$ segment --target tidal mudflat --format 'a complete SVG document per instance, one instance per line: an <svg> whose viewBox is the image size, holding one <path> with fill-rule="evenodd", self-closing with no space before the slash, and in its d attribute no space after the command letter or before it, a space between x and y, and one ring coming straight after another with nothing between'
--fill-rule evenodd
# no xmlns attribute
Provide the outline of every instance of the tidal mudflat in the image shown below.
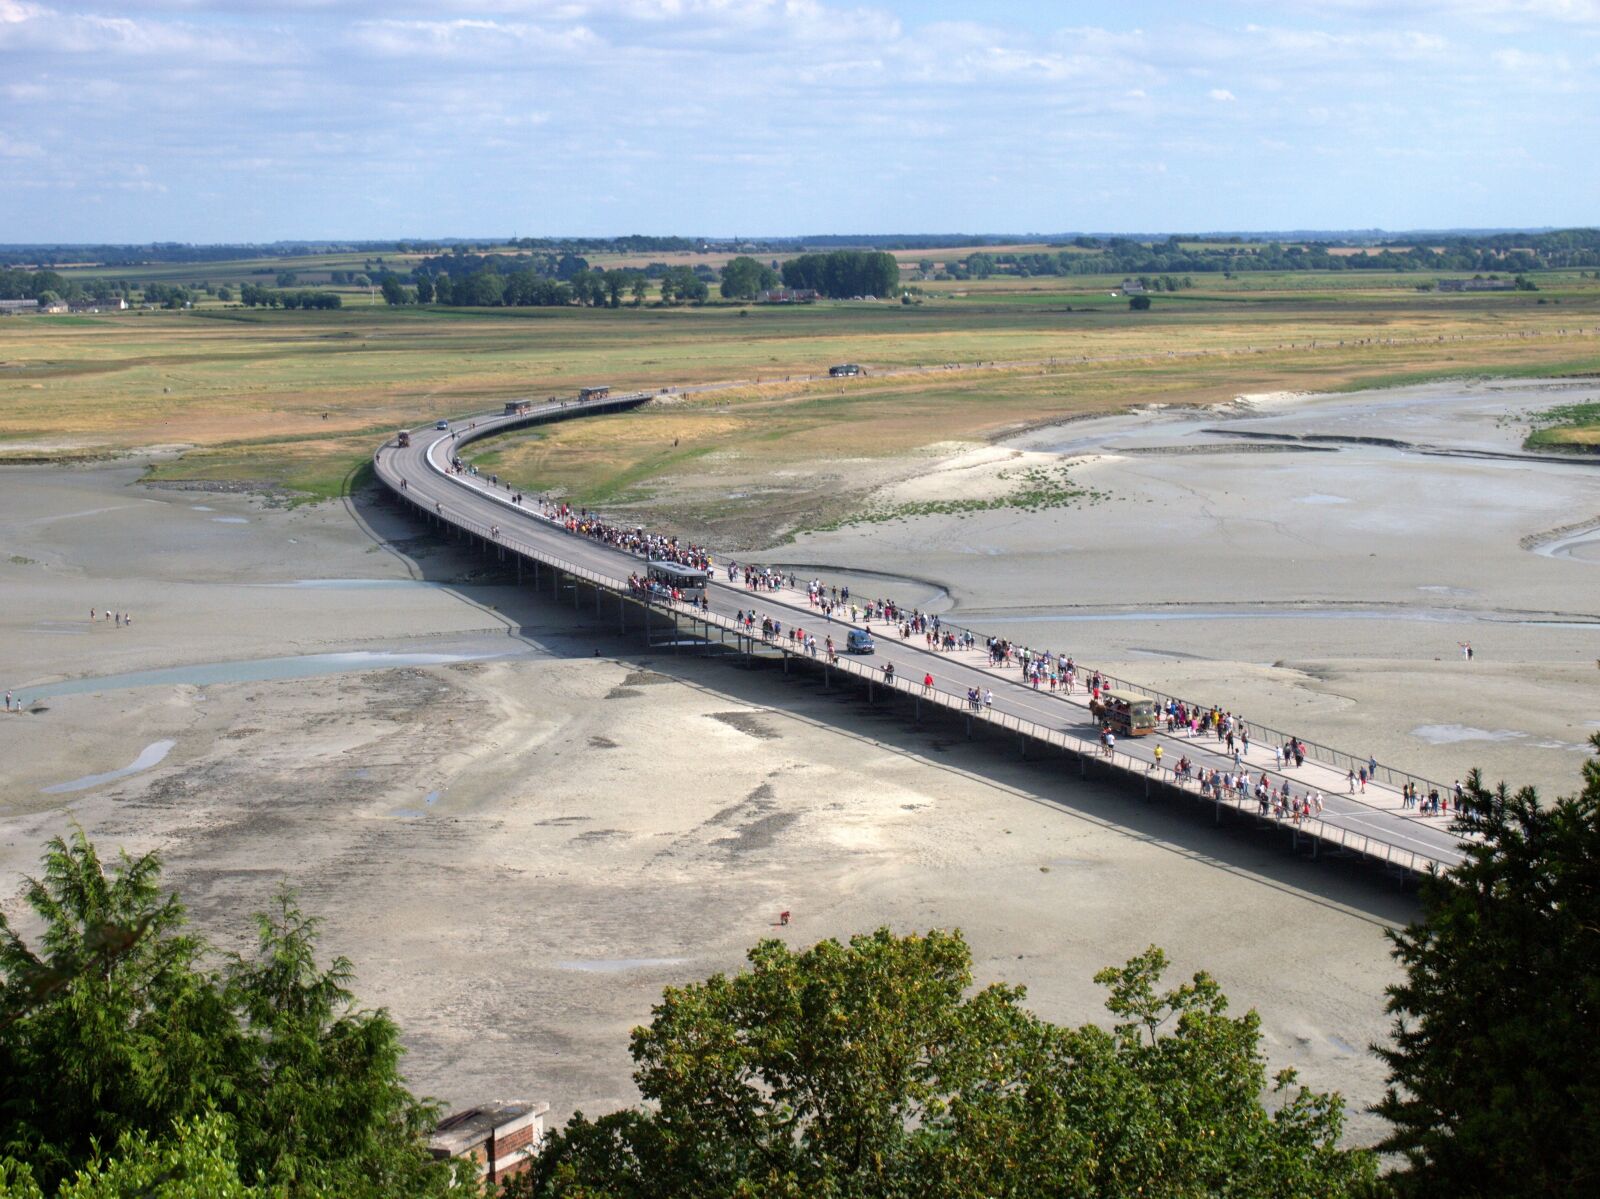
<svg viewBox="0 0 1600 1199"><path fill-rule="evenodd" d="M325 949L354 959L363 1001L392 1008L405 1030L411 1082L453 1104L518 1093L595 1114L633 1098L625 1044L665 985L736 967L757 938L782 935L797 943L874 928L962 927L974 945L980 978L1023 983L1041 1014L1072 1023L1103 1015L1092 972L1159 942L1183 970L1212 969L1238 1004L1260 1007L1272 1060L1351 1096L1357 1139L1375 1135L1360 1107L1378 1096L1382 1071L1362 1047L1385 1034L1381 988L1395 977L1381 929L1412 914L1406 896L983 746L889 708L758 672L647 649L483 570L482 559L428 538L380 505L274 509L232 493L205 497L139 486L136 466L0 469L0 572L6 687L41 696L32 713L0 719L7 782L0 806L0 901L11 915L43 841L77 820L106 848L159 849L200 926L242 946L249 918L286 881L327 921ZM90 608L132 613L130 627L89 620ZM1460 724L1496 730L1506 724L1456 714ZM117 774L68 793L47 788Z"/></svg>
<svg viewBox="0 0 1600 1199"><path fill-rule="evenodd" d="M811 534L778 551L802 569L865 567L914 576L949 592L948 619L1067 654L1127 678L1246 713L1258 722L1410 767L1447 783L1471 768L1556 791L1572 788L1592 725L1600 654L1600 457L1531 457L1521 450L1526 412L1596 398L1600 385L1591 380L1458 382L1351 394L1256 396L1208 409L1157 408L1037 430L1000 446L956 448L937 465L885 490L884 505L959 500L996 493L1002 472L1063 469L1099 497L1093 502L1033 512L1001 509L914 518ZM1506 732L1444 741L1426 732L1439 724Z"/></svg>

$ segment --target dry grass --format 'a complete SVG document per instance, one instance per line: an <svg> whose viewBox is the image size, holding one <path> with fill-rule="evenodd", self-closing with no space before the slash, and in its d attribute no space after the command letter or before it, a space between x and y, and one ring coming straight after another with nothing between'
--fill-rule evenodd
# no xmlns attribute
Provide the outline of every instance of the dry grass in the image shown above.
<svg viewBox="0 0 1600 1199"><path fill-rule="evenodd" d="M1571 332L1600 325L1600 291L1588 283L1543 306L1527 295L1429 296L1374 278L1346 291L1315 292L1346 279L1277 276L1205 283L1137 315L1084 279L995 280L966 286L968 297L908 306L893 304L758 308L452 311L352 309L323 313L133 313L59 323L43 317L0 321L0 451L10 456L187 445L195 451L161 468L166 476L264 480L314 496L336 494L375 441L399 426L498 406L505 397L569 394L588 382L630 389L740 379L749 384L619 419L552 428L515 446L490 448L509 473L531 487L560 485L591 502L642 504L691 526L738 518L772 535L815 508L836 515L870 474L902 468L929 444L992 439L1021 427L1137 403L1204 403L1255 390L1337 388L1418 375L1580 370L1600 362L1600 342ZM818 384L794 381L837 361L861 361L873 372L965 364L961 370ZM971 368L979 362L1032 364L1009 369Z"/></svg>

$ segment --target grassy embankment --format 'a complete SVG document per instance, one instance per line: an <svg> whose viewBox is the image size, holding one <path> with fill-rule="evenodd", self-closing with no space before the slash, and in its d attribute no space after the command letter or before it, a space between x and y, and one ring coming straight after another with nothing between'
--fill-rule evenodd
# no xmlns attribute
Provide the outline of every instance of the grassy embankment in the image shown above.
<svg viewBox="0 0 1600 1199"><path fill-rule="evenodd" d="M497 407L505 397L569 393L585 382L634 387L744 379L747 386L669 401L629 416L556 426L488 447L482 460L534 490L558 487L586 503L629 506L685 527L756 540L857 514L865 489L954 443L985 442L1027 426L1143 403L1211 403L1244 391L1335 388L1444 375L1569 373L1600 368L1600 344L1573 331L1600 323L1600 288L1573 280L1533 295L1423 295L1405 277L1291 276L1207 279L1137 315L1099 279L1005 279L961 286L968 294L913 306L844 304L797 308L427 311L360 307L313 313L220 309L78 318L11 318L0 327L0 457L48 457L184 446L157 466L157 478L243 481L313 499L340 494L381 437L427 418ZM1017 478L992 501L1023 506L1083 501L1070 481ZM873 373L859 380L806 383L785 381L846 359L865 363ZM939 370L976 361L1030 364L1005 368ZM926 367L927 373L896 377L882 372Z"/></svg>
<svg viewBox="0 0 1600 1199"><path fill-rule="evenodd" d="M1523 444L1530 450L1587 453L1600 453L1600 401L1557 406L1531 417L1534 426Z"/></svg>

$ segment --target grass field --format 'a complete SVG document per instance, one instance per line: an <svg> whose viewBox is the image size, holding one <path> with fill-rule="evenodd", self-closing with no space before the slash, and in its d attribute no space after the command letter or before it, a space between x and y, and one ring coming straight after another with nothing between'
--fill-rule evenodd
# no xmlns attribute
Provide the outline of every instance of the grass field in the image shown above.
<svg viewBox="0 0 1600 1199"><path fill-rule="evenodd" d="M1591 402L1558 406L1531 418L1533 427L1525 441L1526 448L1545 451L1554 450L1585 453L1600 453L1600 403Z"/></svg>
<svg viewBox="0 0 1600 1199"><path fill-rule="evenodd" d="M380 438L423 420L498 407L505 398L567 394L594 382L628 389L738 380L740 387L671 400L626 417L560 426L485 447L483 460L533 490L560 488L586 503L638 504L687 527L737 526L754 536L848 516L878 464L924 455L931 446L985 441L1036 424L1143 403L1208 403L1251 391L1332 389L1476 373L1580 373L1600 369L1600 284L1574 276L1542 278L1540 293L1419 294L1414 277L1301 274L1198 279L1194 290L1155 297L1151 311L1133 314L1106 279L1006 278L944 286L923 304L823 304L793 308L428 310L356 306L328 313L225 309L0 320L0 455L12 460L179 447L154 468L159 478L242 480L311 500L340 494ZM1538 444L1594 444L1594 414L1541 424ZM866 364L866 378L823 383L795 381L840 360ZM207 269L259 269L246 262Z"/></svg>

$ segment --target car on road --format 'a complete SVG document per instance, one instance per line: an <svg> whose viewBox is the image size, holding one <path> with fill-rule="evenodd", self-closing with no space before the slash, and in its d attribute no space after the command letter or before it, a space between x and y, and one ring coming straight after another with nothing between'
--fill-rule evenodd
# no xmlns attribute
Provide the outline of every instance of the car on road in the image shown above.
<svg viewBox="0 0 1600 1199"><path fill-rule="evenodd" d="M448 430L450 426L448 420L440 419L436 421L434 428L438 430Z"/></svg>
<svg viewBox="0 0 1600 1199"><path fill-rule="evenodd" d="M857 364L850 363L836 365L829 367L829 376L834 377L848 377L862 375L862 368Z"/></svg>
<svg viewBox="0 0 1600 1199"><path fill-rule="evenodd" d="M875 642L868 631L857 629L851 629L847 635L845 648L847 653L858 654L873 654L875 650Z"/></svg>

